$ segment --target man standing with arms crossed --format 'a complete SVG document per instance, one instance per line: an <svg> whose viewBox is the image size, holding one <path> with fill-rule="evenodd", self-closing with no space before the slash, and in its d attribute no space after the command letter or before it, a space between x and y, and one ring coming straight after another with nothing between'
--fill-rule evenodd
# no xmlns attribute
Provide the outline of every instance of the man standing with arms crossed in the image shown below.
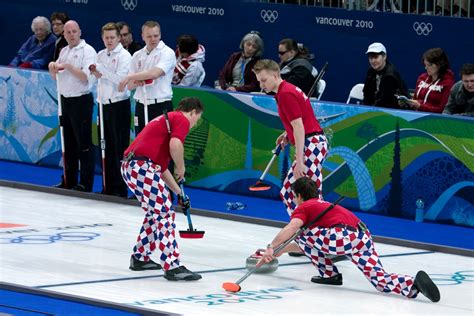
<svg viewBox="0 0 474 316"><path fill-rule="evenodd" d="M148 108L148 118L150 121L154 118L162 114L164 110L169 111L173 111L172 100L172 91L171 84L174 68L176 64L176 59L174 51L166 45L161 39L161 32L160 25L155 21L146 21L142 27L142 37L146 44L144 48L136 52L133 56L129 75L122 80L119 85L119 91L123 91L127 87L132 90L139 86L134 96L136 104L134 123L135 127L135 136L139 134L146 124L145 120L144 107L145 101Z"/></svg>
<svg viewBox="0 0 474 316"><path fill-rule="evenodd" d="M99 80L97 101L102 103L103 109L103 113L105 148L105 178L103 192L105 194L123 197L127 197L128 193L127 187L123 181L120 173L121 159L126 148L128 147L130 138L130 118L131 114L130 101L130 94L128 90L121 92L118 91L118 85L123 78L127 75L130 68L131 56L122 46L119 41L119 27L114 23L107 23L102 28L102 39L106 48L98 53L97 64L92 68L91 73Z"/></svg>
<svg viewBox="0 0 474 316"><path fill-rule="evenodd" d="M79 191L92 192L94 176L94 163L95 155L92 140L92 125L93 97L91 91L91 82L94 78L89 71L89 65L95 64L97 56L95 50L82 39L80 27L76 21L70 20L64 26L64 35L68 45L61 50L58 60L48 64L49 71L53 79L58 81L59 93L61 97L62 115L60 123L64 130L64 149L65 179L56 187L71 189ZM77 174L80 162L80 180L78 184Z"/></svg>
<svg viewBox="0 0 474 316"><path fill-rule="evenodd" d="M277 138L276 143L285 146L288 142L295 146L295 152L296 158L287 174L280 192L280 196L287 209L288 214L291 215L296 206L291 186L297 179L306 176L316 182L319 196L322 199L322 164L328 152L327 140L321 127L315 116L308 97L304 93L301 89L281 79L279 66L276 62L267 59L258 61L253 68L262 89L266 92L274 92L276 101L278 106L278 112L286 131Z"/></svg>

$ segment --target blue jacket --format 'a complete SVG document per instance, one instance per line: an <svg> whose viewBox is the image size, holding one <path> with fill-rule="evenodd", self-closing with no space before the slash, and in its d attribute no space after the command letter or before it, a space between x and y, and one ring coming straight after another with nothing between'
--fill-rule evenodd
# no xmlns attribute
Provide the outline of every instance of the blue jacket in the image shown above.
<svg viewBox="0 0 474 316"><path fill-rule="evenodd" d="M34 35L28 38L28 40L22 45L17 54L10 63L10 67L11 66L17 67L26 62L32 63L31 68L38 69L47 69L48 63L52 60L54 52L55 47L56 37L54 34L50 33L46 38L41 45Z"/></svg>

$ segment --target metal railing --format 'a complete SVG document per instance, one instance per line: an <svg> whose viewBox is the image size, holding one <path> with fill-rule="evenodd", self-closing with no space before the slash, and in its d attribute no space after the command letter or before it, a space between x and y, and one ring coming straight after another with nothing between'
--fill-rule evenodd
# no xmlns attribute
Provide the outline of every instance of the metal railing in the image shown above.
<svg viewBox="0 0 474 316"><path fill-rule="evenodd" d="M474 17L474 0L254 0L255 2L268 3L293 4L300 5L338 8L352 10L358 10L377 11L398 13L419 14L456 17L461 17L470 18Z"/></svg>

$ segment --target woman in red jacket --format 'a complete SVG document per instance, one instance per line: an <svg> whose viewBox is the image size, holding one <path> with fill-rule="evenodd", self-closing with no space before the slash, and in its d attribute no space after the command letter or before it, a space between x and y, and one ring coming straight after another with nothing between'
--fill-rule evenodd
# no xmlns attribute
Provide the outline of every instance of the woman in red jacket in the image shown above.
<svg viewBox="0 0 474 316"><path fill-rule="evenodd" d="M426 70L426 73L421 74L418 78L413 99L406 101L409 107L415 110L427 112L442 113L448 100L450 91L455 81L454 78L454 74L450 68L448 57L444 51L440 48L433 48L428 50L423 54L422 61Z"/></svg>

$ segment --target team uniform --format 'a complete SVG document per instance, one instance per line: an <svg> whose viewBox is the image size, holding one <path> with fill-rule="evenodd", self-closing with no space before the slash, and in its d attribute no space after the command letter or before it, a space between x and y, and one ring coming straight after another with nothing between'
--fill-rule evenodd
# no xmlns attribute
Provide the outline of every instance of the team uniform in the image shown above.
<svg viewBox="0 0 474 316"><path fill-rule="evenodd" d="M133 254L136 259L140 259L146 262L150 260L150 256L157 248L161 251L160 262L165 271L173 269L180 266L178 245L175 238L175 213L171 206L170 193L162 177L162 173L166 170L171 159L169 144L171 137L178 138L183 144L190 128L190 124L187 118L180 112L170 112L168 115L171 128L171 135L168 131L165 119L163 115L152 120L143 130L126 150L124 155L132 158L123 160L121 170L123 179L139 201L145 213L145 217L137 239L137 243L133 249Z"/></svg>
<svg viewBox="0 0 474 316"><path fill-rule="evenodd" d="M131 115L130 94L128 90L121 92L118 91L118 85L123 78L127 75L130 68L131 56L120 43L111 51L103 50L98 53L96 68L102 75L100 82L101 89L100 98L99 93L96 100L102 102L103 109L105 148L105 180L106 194L110 194L125 197L127 196L127 187L123 181L120 172L121 165L120 161L125 150L129 146L130 132L130 119Z"/></svg>
<svg viewBox="0 0 474 316"><path fill-rule="evenodd" d="M297 87L283 80L279 87L275 97L278 107L278 112L286 132L288 140L291 144L295 145L295 140L291 123L295 119L302 118L305 134L304 153L305 175L315 181L320 193L320 197L322 197L322 164L328 152L328 146L326 137L320 125L315 116L308 97ZM296 162L295 160L291 166L283 183L283 186L280 192L280 196L287 208L287 212L291 215L296 206L294 202L294 196L290 185L295 182L294 169Z"/></svg>
<svg viewBox="0 0 474 316"><path fill-rule="evenodd" d="M142 86L141 88L137 88L134 97L136 102L135 117L134 121L135 129L135 135L139 134L145 126L144 106L145 100L145 93L144 89L146 89L146 93L148 112L148 117L150 121L154 118L162 114L164 110L169 111L173 111L172 98L173 94L171 84L176 63L176 59L174 51L170 48L161 40L157 47L150 52L145 47L135 53L132 58L131 67L131 73L135 73L145 71L154 68L161 68L166 74L154 80L152 84Z"/></svg>
<svg viewBox="0 0 474 316"><path fill-rule="evenodd" d="M80 80L67 70L60 71L57 78L62 107L62 115L61 119L64 132L65 159L65 168L67 184L67 188L74 188L88 192L92 191L94 177L95 155L92 139L92 127L93 97L91 91L91 87L95 77L91 76L88 69L89 66L96 63L97 54L94 49L83 40L76 46L72 47L66 46L61 50L58 62L63 64L68 63L88 74L88 81L86 82ZM79 168L79 160L80 162L80 188L76 187L77 183L77 175Z"/></svg>
<svg viewBox="0 0 474 316"><path fill-rule="evenodd" d="M327 213L312 226L305 230L301 236L296 239L298 245L318 270L320 278L330 278L339 275L338 269L328 257L328 255L340 256L345 255L362 271L364 275L377 290L387 293L392 292L411 298L416 297L419 291L414 285L414 278L407 275L388 273L384 270L374 246L370 232L353 213L341 206L337 205ZM310 199L300 204L290 217L300 219L306 225L331 204L318 199Z"/></svg>

